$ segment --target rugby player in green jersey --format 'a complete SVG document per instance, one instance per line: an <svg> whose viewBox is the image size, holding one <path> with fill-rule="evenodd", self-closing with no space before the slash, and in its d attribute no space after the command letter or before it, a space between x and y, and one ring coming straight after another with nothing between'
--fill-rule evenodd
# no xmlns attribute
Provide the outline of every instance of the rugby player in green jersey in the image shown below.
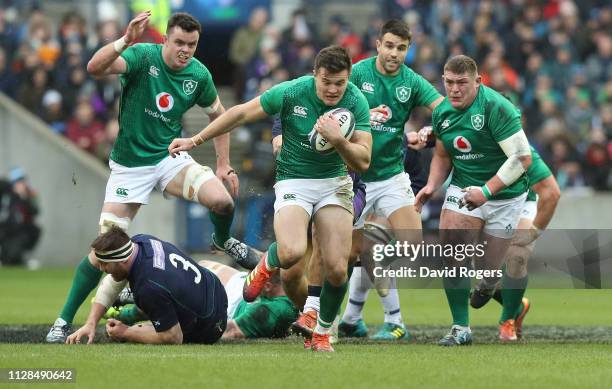
<svg viewBox="0 0 612 389"><path fill-rule="evenodd" d="M436 89L425 79L404 64L411 40L411 32L407 24L400 20L389 20L382 26L376 43L378 55L355 63L350 79L362 92L367 99L371 110L372 150L372 160L369 169L360 176L366 187L366 202L364 211L355 226L351 258L354 262L360 254L364 223L375 216L387 218L396 240L420 242L421 216L415 211L414 200L409 174L404 171L404 127L413 109L420 106L433 110L443 99ZM349 290L349 301L339 327L341 336L367 336L361 313L367 296L369 281L363 267L357 266L352 273ZM385 313L384 325L373 339L396 340L409 336L402 321L396 281L393 277L387 295L381 298Z"/></svg>
<svg viewBox="0 0 612 389"><path fill-rule="evenodd" d="M529 143L522 128L520 111L499 93L483 85L474 60L464 55L458 55L448 60L444 67L444 85L447 95L442 103L434 111L432 117L432 129L437 139L427 185L415 196L418 210L444 182L452 171L452 178L446 193L440 220L440 228L443 240L449 243L466 244L487 241L484 257L476 260L485 261L479 268L489 269L492 275L498 275L511 239L516 228L526 195L528 182L525 173L532 161ZM442 278L453 321L451 331L439 341L440 345L449 346L470 344L472 340L468 307L470 279L466 274L467 265L453 258L446 258L445 263L450 271ZM504 296L504 311L516 312L522 300Z"/></svg>
<svg viewBox="0 0 612 389"><path fill-rule="evenodd" d="M530 308L530 301L524 295L528 280L527 263L534 250L536 240L547 226L552 218L560 196L560 189L552 173L535 149L532 148L532 163L526 174L529 180L529 189L526 201L521 213L517 229L506 254L506 268L500 284L509 286L510 291L506 294L515 294L511 298L517 300L521 298L522 302L516 312L509 312L503 311L500 322L505 324L500 330L500 338L506 341L513 341L521 338L523 333L523 321ZM476 286L470 298L470 305L477 309L485 305L492 297L503 306L502 290L499 283L484 278ZM504 278L513 279L515 284L511 286Z"/></svg>
<svg viewBox="0 0 612 389"><path fill-rule="evenodd" d="M99 223L100 231L104 232L114 225L126 230L142 204L147 204L151 191L156 188L165 194L200 203L210 209L210 216L215 228L213 243L247 268L255 265L259 258L253 250L230 236L234 205L232 197L238 194L238 179L229 163L229 136L220 137L215 142L217 157L216 177L210 168L198 164L185 152L175 159L167 155L167 147L182 131L181 120L184 113L196 104L203 107L211 122L224 112L208 69L194 57L201 30L200 23L190 15L183 13L174 14L168 21L167 33L163 45L151 44L132 44L140 38L152 14L147 10L131 20L123 37L99 49L87 64L87 71L94 76L120 74L122 88L119 119L120 131L110 156L109 164L111 169ZM101 275L96 258L90 252L78 265L69 294L62 311L47 335L46 342L64 343L76 312L86 297L97 285ZM227 183L232 193L226 190L222 181ZM123 285L117 284L116 294L122 289ZM111 303L115 296L109 296Z"/></svg>
<svg viewBox="0 0 612 389"><path fill-rule="evenodd" d="M329 333L345 294L347 286L347 269L351 243L353 205L352 181L347 172L347 167L356 172L363 172L370 166L371 142L368 102L357 87L349 82L352 61L344 48L331 46L320 50L315 59L314 76L305 76L279 84L249 102L233 107L193 138L174 139L168 150L172 154L191 148L241 125L279 113L283 132L283 145L277 160L277 176L274 226L276 242L272 243L263 259L247 278L244 290L245 301L253 301L271 274L279 268L288 269L301 260L307 248L307 232L310 219L315 221L325 276L321 293L320 315L312 337L312 350L317 351L334 351L329 342ZM340 132L339 123L325 112L338 107L346 108L354 114L355 130L349 141ZM334 146L335 152L322 155L311 147L308 136L313 129Z"/></svg>

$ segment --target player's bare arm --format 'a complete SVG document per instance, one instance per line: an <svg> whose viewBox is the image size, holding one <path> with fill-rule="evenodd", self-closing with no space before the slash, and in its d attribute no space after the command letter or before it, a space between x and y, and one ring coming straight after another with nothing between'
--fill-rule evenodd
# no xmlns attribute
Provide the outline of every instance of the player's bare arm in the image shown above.
<svg viewBox="0 0 612 389"><path fill-rule="evenodd" d="M182 344L183 340L183 334L179 323L176 324L168 330L161 332L156 332L152 325L142 324L128 326L117 320L113 319L109 319L106 325L106 329L107 333L112 339L116 340L136 343L153 344Z"/></svg>
<svg viewBox="0 0 612 389"><path fill-rule="evenodd" d="M451 157L445 149L443 144L440 140L436 140L436 143L430 167L430 172L426 186L421 189L416 196L415 205L417 212L420 212L423 206L430 198L433 194L444 182L449 176L452 166Z"/></svg>
<svg viewBox="0 0 612 389"><path fill-rule="evenodd" d="M216 170L216 175L222 182L226 184L232 197L237 198L239 191L239 181L238 177L230 163L230 138L229 134L224 134L213 139L215 149L217 169ZM212 105L212 109L208 114L209 122L211 123L225 113L225 108L221 103L218 96Z"/></svg>
<svg viewBox="0 0 612 389"><path fill-rule="evenodd" d="M170 155L174 157L181 151L188 151L201 144L220 135L227 133L239 126L248 123L263 119L268 116L263 109L260 102L260 98L256 97L248 102L232 107L212 122L200 132L191 138L180 138L174 139L168 148Z"/></svg>
<svg viewBox="0 0 612 389"><path fill-rule="evenodd" d="M337 121L328 115L323 115L317 121L315 125L315 130L331 143L351 170L361 173L367 170L370 164L371 158L371 153L372 137L369 132L356 130L349 142L340 132L340 127Z"/></svg>
<svg viewBox="0 0 612 389"><path fill-rule="evenodd" d="M246 337L240 328L236 323L234 320L228 320L226 329L223 334L222 337L224 339L243 339Z"/></svg>
<svg viewBox="0 0 612 389"><path fill-rule="evenodd" d="M93 76L98 77L110 74L120 74L126 72L127 66L125 60L120 55L127 47L134 43L137 39L141 37L149 22L151 11L146 11L133 18L128 25L125 35L114 42L108 44L99 49L93 56L87 65L87 72Z"/></svg>
<svg viewBox="0 0 612 389"><path fill-rule="evenodd" d="M276 158L280 152L282 145L283 140L282 135L278 135L272 139L273 155Z"/></svg>
<svg viewBox="0 0 612 389"><path fill-rule="evenodd" d="M513 183L522 176L531 164L532 160L530 146L524 131L520 130L506 139L502 140L498 144L508 158L500 168L496 174L481 187L470 187L462 189L466 194L459 202L459 207L466 206L470 210L477 208L485 203L490 198L497 193Z"/></svg>
<svg viewBox="0 0 612 389"><path fill-rule="evenodd" d="M87 344L92 344L94 340L96 331L96 327L98 323L103 316L107 309L104 305L96 302L92 306L89 314L85 324L72 334L66 339L66 344L76 344L81 343L81 339L85 336L88 337Z"/></svg>

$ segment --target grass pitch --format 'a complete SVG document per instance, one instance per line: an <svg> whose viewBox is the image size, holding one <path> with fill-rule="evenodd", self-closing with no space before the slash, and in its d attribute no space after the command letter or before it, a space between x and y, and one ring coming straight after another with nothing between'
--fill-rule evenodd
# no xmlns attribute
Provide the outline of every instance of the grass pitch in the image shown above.
<svg viewBox="0 0 612 389"><path fill-rule="evenodd" d="M501 310L493 301L483 309L470 312L475 344L469 347L446 349L432 344L449 329L450 314L441 290L400 290L403 315L413 338L400 344L375 343L370 341L351 341L336 345L337 352L332 355L321 355L303 350L299 339L226 342L212 346L160 346L115 344L107 343L100 327L97 344L73 346L39 344L60 309L72 276L73 269L47 269L32 272L19 269L1 268L0 276L0 367L76 368L76 386L90 388L115 386L130 387L194 386L221 387L374 387L468 387L472 388L563 387L606 387L612 380L612 307L610 290L527 290L533 306L525 322L525 340L519 344L503 345L497 343L495 325ZM382 309L375 292L371 292L364 314L372 332L383 321ZM75 321L82 324L88 311L82 308Z"/></svg>

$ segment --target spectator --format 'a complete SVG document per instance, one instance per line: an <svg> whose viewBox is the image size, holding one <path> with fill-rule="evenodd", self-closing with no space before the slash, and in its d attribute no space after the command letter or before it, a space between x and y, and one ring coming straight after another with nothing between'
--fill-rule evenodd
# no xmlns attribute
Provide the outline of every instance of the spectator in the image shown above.
<svg viewBox="0 0 612 389"><path fill-rule="evenodd" d="M63 107L63 103L61 94L57 90L51 89L44 93L44 95L42 100L43 110L42 118L55 132L63 135L65 132L65 113Z"/></svg>
<svg viewBox="0 0 612 389"><path fill-rule="evenodd" d="M104 124L95 118L94 111L89 101L85 100L81 100L77 105L74 116L67 124L66 136L80 148L93 154L100 143L104 141L105 137L105 133Z"/></svg>
<svg viewBox="0 0 612 389"><path fill-rule="evenodd" d="M11 97L15 97L15 94L18 86L16 77L11 70L9 62L7 57L6 52L1 46L0 49L0 92L4 93Z"/></svg>
<svg viewBox="0 0 612 389"><path fill-rule="evenodd" d="M251 14L247 25L238 29L233 36L230 44L229 53L229 58L234 66L234 86L235 98L237 102L242 102L244 98L245 87L247 68L248 63L252 61L258 52L264 29L266 25L268 17L267 11L263 8L255 8Z"/></svg>
<svg viewBox="0 0 612 389"><path fill-rule="evenodd" d="M35 218L39 211L37 200L37 194L29 185L25 174L21 168L15 167L10 172L8 176L11 192L8 196L6 193L1 196L3 200L8 198L10 201L2 233L0 233L0 262L4 265L23 265L24 255L35 247L39 240L41 233L40 227L35 222Z"/></svg>

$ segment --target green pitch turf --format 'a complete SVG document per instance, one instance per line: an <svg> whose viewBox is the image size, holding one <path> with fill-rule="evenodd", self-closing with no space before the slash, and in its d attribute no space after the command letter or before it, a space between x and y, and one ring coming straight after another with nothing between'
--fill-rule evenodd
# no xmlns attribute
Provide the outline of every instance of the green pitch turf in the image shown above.
<svg viewBox="0 0 612 389"><path fill-rule="evenodd" d="M76 368L77 387L147 387L184 386L257 388L262 387L356 387L386 387L487 388L550 387L575 388L606 387L612 380L612 307L610 290L528 290L533 307L526 320L526 340L520 344L500 345L495 339L499 307L494 301L479 311L470 311L476 343L472 346L448 349L431 344L448 330L450 315L442 290L400 290L403 317L415 338L401 344L374 343L369 341L352 341L337 345L334 355L321 355L303 350L299 339L226 342L212 346L155 346L107 344L99 327L98 344L73 346L33 344L41 340L60 309L72 276L72 269L46 269L32 272L24 270L1 268L0 274L0 367ZM372 290L365 311L365 318L373 331L382 323L383 315L376 293ZM82 323L87 313L88 304L77 315L76 323ZM21 340L31 344L1 344Z"/></svg>

